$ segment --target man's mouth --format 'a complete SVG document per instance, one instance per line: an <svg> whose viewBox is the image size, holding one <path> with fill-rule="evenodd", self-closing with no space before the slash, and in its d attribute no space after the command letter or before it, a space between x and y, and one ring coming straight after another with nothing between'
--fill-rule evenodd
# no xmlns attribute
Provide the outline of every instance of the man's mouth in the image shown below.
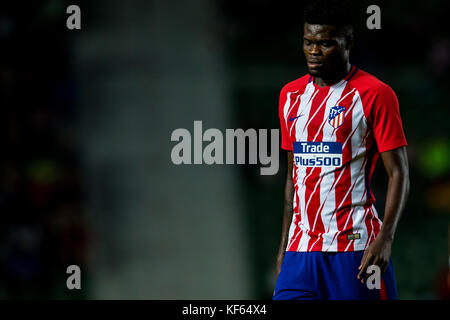
<svg viewBox="0 0 450 320"><path fill-rule="evenodd" d="M322 66L322 63L319 61L311 61L311 60L307 62L308 67L311 68L317 68Z"/></svg>

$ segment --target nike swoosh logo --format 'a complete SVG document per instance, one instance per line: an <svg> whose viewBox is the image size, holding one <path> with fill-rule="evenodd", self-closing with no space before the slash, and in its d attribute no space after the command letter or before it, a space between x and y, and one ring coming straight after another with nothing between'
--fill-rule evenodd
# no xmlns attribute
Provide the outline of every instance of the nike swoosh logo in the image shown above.
<svg viewBox="0 0 450 320"><path fill-rule="evenodd" d="M290 117L289 120L290 121L292 122L293 121L297 118L301 117L302 115L303 117L303 114L295 117Z"/></svg>

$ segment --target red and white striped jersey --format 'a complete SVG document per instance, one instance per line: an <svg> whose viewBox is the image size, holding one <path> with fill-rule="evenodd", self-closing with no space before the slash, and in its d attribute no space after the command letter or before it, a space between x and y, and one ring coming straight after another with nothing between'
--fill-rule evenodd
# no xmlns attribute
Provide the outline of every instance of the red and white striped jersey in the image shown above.
<svg viewBox="0 0 450 320"><path fill-rule="evenodd" d="M380 153L407 145L402 126L397 97L391 88L375 77L353 66L348 75L339 82L331 86L320 87L314 84L313 76L306 75L284 86L280 94L279 113L282 137L282 148L294 152L293 181L295 189L293 203L293 216L286 251L323 251L336 252L364 250L376 237L380 229L381 223L374 205L375 200L370 188L371 177Z"/></svg>

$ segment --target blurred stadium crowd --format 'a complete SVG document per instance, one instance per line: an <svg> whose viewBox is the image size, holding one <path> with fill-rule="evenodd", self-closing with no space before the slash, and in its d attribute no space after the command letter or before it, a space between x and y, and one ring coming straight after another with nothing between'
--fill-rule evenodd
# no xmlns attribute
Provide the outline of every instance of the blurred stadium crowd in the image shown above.
<svg viewBox="0 0 450 320"><path fill-rule="evenodd" d="M0 160L0 298L35 298L64 297L67 265L84 261L87 254L89 233L83 212L83 193L81 189L77 146L74 136L74 124L76 120L74 105L76 91L69 73L67 46L58 27L64 20L58 19L53 15L58 6L52 7L41 1L28 4L27 11L16 5L2 3L0 18L0 39L2 43L0 54L0 101L2 113L0 120L0 138L2 149Z"/></svg>

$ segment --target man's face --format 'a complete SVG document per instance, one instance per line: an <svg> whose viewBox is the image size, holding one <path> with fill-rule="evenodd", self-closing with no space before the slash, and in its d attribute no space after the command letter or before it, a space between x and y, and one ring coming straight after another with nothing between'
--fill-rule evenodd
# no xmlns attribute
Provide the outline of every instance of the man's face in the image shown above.
<svg viewBox="0 0 450 320"><path fill-rule="evenodd" d="M308 71L312 76L324 78L331 77L338 71L345 67L348 61L350 44L349 46L342 31L340 32L335 26L329 25L322 25L305 23L304 28L303 49L307 63Z"/></svg>

